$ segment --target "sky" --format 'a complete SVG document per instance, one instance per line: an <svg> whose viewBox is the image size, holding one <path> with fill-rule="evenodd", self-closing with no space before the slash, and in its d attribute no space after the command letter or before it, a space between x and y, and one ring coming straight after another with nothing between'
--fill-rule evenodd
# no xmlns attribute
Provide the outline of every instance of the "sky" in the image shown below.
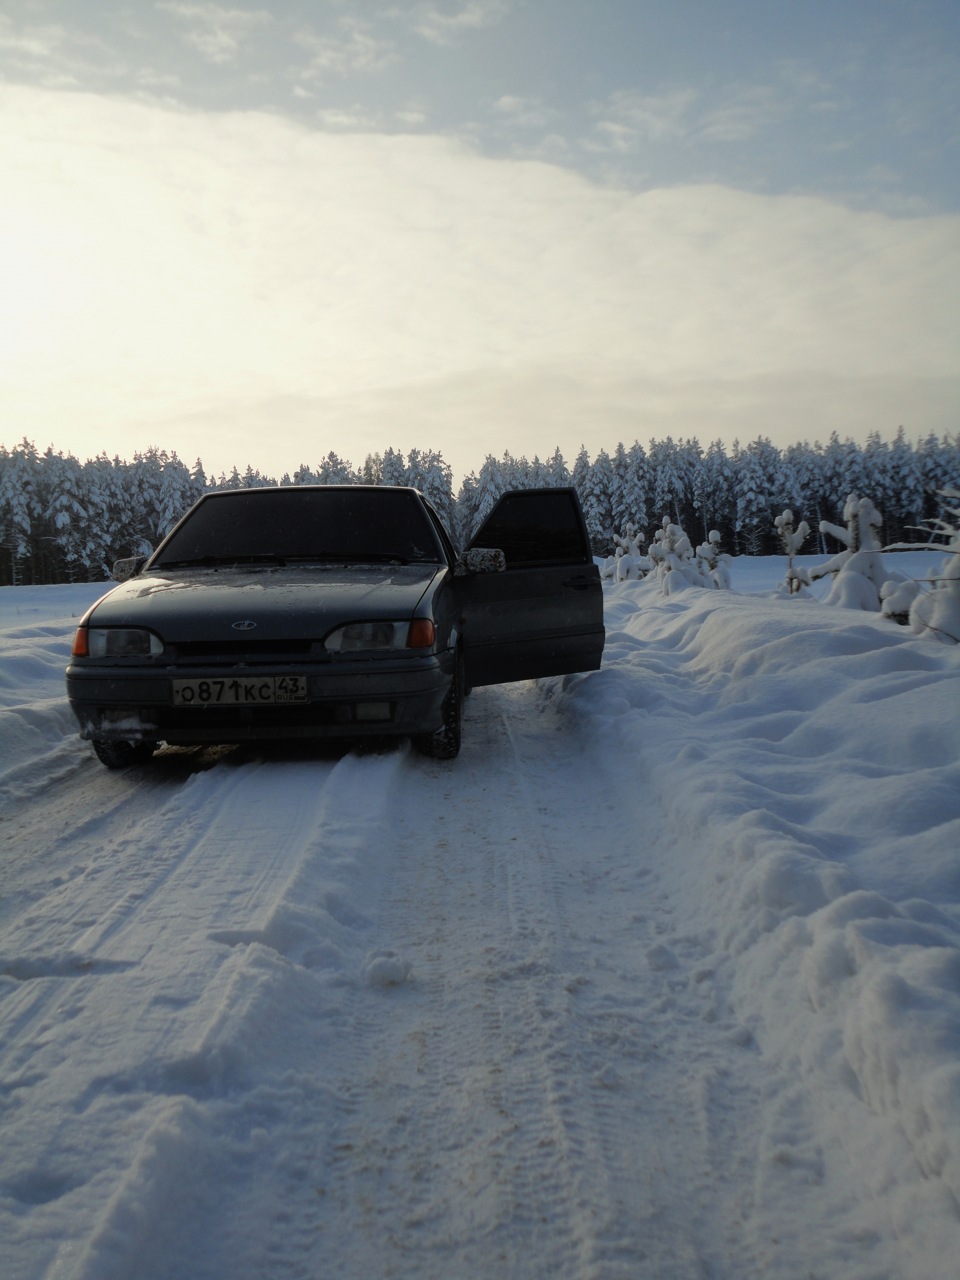
<svg viewBox="0 0 960 1280"><path fill-rule="evenodd" d="M162 447L215 473L249 465L275 477L334 452L356 465L385 448L439 450L460 479L488 455L567 456L668 436L745 443L764 435L779 444L906 429L910 439L960 430L960 9L953 0L783 0L412 0L300 0L271 4L190 0L5 0L0 29L0 439L8 448L25 438L85 457Z"/></svg>

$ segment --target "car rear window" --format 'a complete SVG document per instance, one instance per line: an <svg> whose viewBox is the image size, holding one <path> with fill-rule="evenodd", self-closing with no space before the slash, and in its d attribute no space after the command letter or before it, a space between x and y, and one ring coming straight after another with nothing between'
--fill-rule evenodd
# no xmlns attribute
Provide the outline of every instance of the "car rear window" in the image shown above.
<svg viewBox="0 0 960 1280"><path fill-rule="evenodd" d="M416 493L404 489L314 488L291 486L278 489L253 489L208 495L185 518L158 551L153 566L189 561L247 559L273 556L280 559L363 560L443 561L444 557L429 518Z"/></svg>

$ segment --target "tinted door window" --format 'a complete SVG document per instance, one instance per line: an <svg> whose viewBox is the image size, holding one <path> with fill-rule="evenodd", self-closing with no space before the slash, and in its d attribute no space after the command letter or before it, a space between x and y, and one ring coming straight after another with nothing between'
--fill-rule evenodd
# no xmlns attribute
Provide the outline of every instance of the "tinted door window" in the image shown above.
<svg viewBox="0 0 960 1280"><path fill-rule="evenodd" d="M591 558L581 515L573 493L568 489L508 493L501 498L473 541L473 545L500 548L504 552L508 568L588 562Z"/></svg>

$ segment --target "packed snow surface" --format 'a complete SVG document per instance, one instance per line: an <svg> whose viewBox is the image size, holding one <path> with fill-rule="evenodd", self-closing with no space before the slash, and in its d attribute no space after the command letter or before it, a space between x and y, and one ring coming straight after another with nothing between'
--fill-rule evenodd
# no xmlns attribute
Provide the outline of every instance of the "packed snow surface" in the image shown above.
<svg viewBox="0 0 960 1280"><path fill-rule="evenodd" d="M467 703L464 752L453 764L432 763L408 751L163 750L149 767L109 773L77 738L62 689L66 650L77 617L101 587L3 588L0 672L0 1275L6 1280L238 1280L283 1277L629 1280L947 1280L960 1253L960 650L871 614L774 596L783 561L735 561L732 592L690 588L665 598L651 579L606 585L607 652L599 673L475 691ZM923 576L920 554L897 561Z"/></svg>

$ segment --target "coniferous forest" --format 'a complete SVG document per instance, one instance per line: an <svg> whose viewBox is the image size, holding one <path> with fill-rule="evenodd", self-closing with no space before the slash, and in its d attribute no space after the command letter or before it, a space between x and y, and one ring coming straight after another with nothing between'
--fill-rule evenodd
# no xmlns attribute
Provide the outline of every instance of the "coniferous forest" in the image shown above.
<svg viewBox="0 0 960 1280"><path fill-rule="evenodd" d="M411 484L427 494L456 538L466 540L505 489L573 484L578 490L596 555L607 554L628 522L651 538L666 517L698 541L717 529L723 549L735 555L777 554L781 548L774 520L787 507L817 530L821 521L840 524L846 496L854 492L870 498L883 516L885 543L924 541L930 536L923 526L942 515L941 490L960 487L960 437L930 435L917 443L909 442L902 427L891 442L874 432L863 446L833 433L826 445L802 443L780 449L764 437L727 451L718 440L704 450L696 439L654 441L601 450L592 460L584 447L571 463L558 450L547 460L488 455L455 492L451 468L438 452L412 450L406 455L393 449L369 455L358 469L331 450L315 468L305 464L278 479L249 467L216 477L206 474L199 458L191 468L174 454L154 447L127 460L101 455L83 462L50 446L43 454L28 439L11 449L0 445L0 585L107 580L115 559L150 551L202 493L217 489L282 484ZM805 550L829 552L828 538L816 533Z"/></svg>

